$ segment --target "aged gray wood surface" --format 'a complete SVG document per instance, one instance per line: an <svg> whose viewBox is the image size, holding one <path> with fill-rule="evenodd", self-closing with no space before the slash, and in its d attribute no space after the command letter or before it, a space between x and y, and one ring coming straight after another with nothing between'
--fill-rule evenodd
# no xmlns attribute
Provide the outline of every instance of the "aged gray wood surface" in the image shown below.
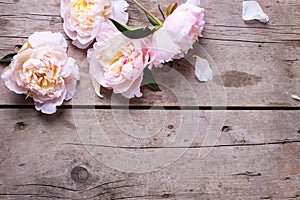
<svg viewBox="0 0 300 200"><path fill-rule="evenodd" d="M242 1L236 0L230 1L202 0L202 5L206 10L206 26L200 43L213 59L220 73L216 75L218 88L225 89L226 96L222 96L227 106L237 106L245 109L240 111L214 111L196 110L198 106L215 106L207 84L198 82L195 78L192 66L185 60L174 62L174 69L185 77L198 97L197 101L181 102L177 99L172 90L162 86L163 92L154 92L143 87L144 98L129 101L137 110L118 109L104 109L100 106L120 105L125 103L114 101L110 91L104 89L105 100L98 99L93 93L88 74L88 68L84 62L86 51L78 49L70 45L68 53L76 59L81 68L82 78L76 95L73 100L64 104L55 115L49 116L36 112L32 106L33 102L22 95L15 95L5 88L3 81L0 81L0 199L128 199L300 199L300 125L299 102L290 98L292 94L300 94L299 80L300 76L299 63L300 37L300 2L296 0L259 0L260 5L272 20L266 25L254 22L245 24L241 19ZM22 45L33 31L63 31L59 12L60 0L41 1L35 0L0 0L0 57L17 50L16 45ZM140 25L148 22L130 1L130 24ZM196 106L191 110L146 110L144 105L183 106ZM157 14L156 4L161 4L164 9L170 1L143 1L143 4ZM142 159L149 155L149 164L133 162L126 157L125 153ZM73 169L79 165L89 172L74 173ZM276 107L280 110L258 110L267 107L272 108ZM249 106L259 106L257 110L247 110ZM150 170L153 163L159 167L154 171ZM139 171L149 169L147 173L133 173ZM157 152L161 157L150 157ZM223 85L218 82L218 78L223 79ZM296 110L288 110L292 106ZM25 105L32 108L27 110Z"/></svg>
<svg viewBox="0 0 300 200"><path fill-rule="evenodd" d="M206 134L212 111L202 111L199 117L199 127L191 147L179 147L186 152L168 165L155 171L144 173L130 173L122 172L123 166L131 164L126 162L116 170L110 167L111 163L103 162L96 152L101 151L105 152L117 147L121 155L123 151L130 152L134 155L145 155L152 152L170 149L175 152L177 148L167 146L170 140L178 131L183 122L177 122L178 118L167 120L155 137L137 140L132 136L128 135L119 137L122 132L116 123L112 110L100 110L95 112L100 125L93 124L84 126L85 134L98 130L104 130L108 138L113 142L114 146L98 146L94 149L81 145L80 137L84 139L84 133L78 131L81 126L80 122L85 120L86 110L60 110L53 116L46 116L31 110L1 110L1 140L0 175L0 198L5 199L147 199L297 199L300 194L299 186L300 176L299 114L289 111L234 111L228 112L225 124L220 133L220 138L212 148L203 145L203 138ZM71 170L77 166L83 166L89 173L88 179L82 183L77 183L71 179ZM138 111L131 111L131 115L135 122L146 125L151 122L146 120L150 113L155 114L160 111ZM203 157L199 156L200 151L209 148L210 153ZM178 115L177 111L168 111L170 115ZM164 159L156 161L164 164ZM111 162L118 162L112 157ZM96 139L93 144L98 144Z"/></svg>

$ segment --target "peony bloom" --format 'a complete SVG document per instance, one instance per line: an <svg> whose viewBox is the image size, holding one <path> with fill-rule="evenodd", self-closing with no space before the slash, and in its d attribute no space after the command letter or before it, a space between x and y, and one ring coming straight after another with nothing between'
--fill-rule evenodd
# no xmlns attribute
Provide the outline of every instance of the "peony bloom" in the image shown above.
<svg viewBox="0 0 300 200"><path fill-rule="evenodd" d="M100 32L105 32L109 28L106 26L114 26L110 23L109 18L111 18L123 24L126 24L128 20L128 13L125 12L128 6L127 2L123 0L61 0L61 17L64 18L64 29L67 35L73 40L73 44L79 48L85 49L91 44Z"/></svg>
<svg viewBox="0 0 300 200"><path fill-rule="evenodd" d="M90 64L90 75L95 78L98 83L104 87L112 88L114 93L118 93L122 94L125 98L141 97L142 95L140 88L143 76L143 72L144 68L148 65L148 55L145 43L143 40L132 40L123 36L121 33L116 36L104 41L95 43L92 50L91 48L88 52L88 56L87 57Z"/></svg>
<svg viewBox="0 0 300 200"><path fill-rule="evenodd" d="M151 41L150 43L149 54L153 63L153 64L157 64L167 62L176 59L182 58L197 40L199 36L200 36L205 24L204 17L204 9L200 7L200 0L188 0L186 3L182 4L176 8L174 12L167 17L162 27L152 35Z"/></svg>
<svg viewBox="0 0 300 200"><path fill-rule="evenodd" d="M42 32L36 32L30 36L27 42L13 59L10 65L4 71L1 77L5 82L5 85L12 91L18 94L25 94L33 98L35 102L35 108L46 114L52 114L56 112L56 107L62 104L64 100L69 100L73 97L77 80L79 80L79 71L74 59L67 56L66 52L67 46L67 42L60 33Z"/></svg>

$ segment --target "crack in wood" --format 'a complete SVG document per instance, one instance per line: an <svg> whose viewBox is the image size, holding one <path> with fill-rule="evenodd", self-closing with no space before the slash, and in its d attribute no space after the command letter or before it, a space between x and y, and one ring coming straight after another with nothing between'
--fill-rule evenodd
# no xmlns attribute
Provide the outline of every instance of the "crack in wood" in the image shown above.
<svg viewBox="0 0 300 200"><path fill-rule="evenodd" d="M246 172L234 174L231 175L236 176L242 176L251 177L262 176L262 174L260 173L248 171L246 171Z"/></svg>
<svg viewBox="0 0 300 200"><path fill-rule="evenodd" d="M52 185L48 184L27 184L13 185L16 187L29 187L33 186L40 187L46 187L56 189L60 189L68 192L77 193L75 194L82 196L79 198L71 198L73 200L81 200L85 199L87 200L103 196L107 194L117 194L115 190L123 188L127 188L141 186L145 184L124 185L118 186L104 187L102 187L110 184L119 183L124 181L128 181L128 179L123 179L121 180L113 181L104 183L94 187L87 189L78 190L61 186ZM66 199L70 199L70 198L65 196L63 197L59 196L55 196L49 195L51 194L41 196L40 194L29 194L25 193L23 194L19 193L21 194L0 194L0 196L10 196L8 195L17 196L33 196L38 197L53 198ZM101 189L105 191L95 194L97 195L90 196L87 194L92 193L97 189ZM87 196L88 197L83 197L83 196ZM111 192L114 191L113 193Z"/></svg>
<svg viewBox="0 0 300 200"><path fill-rule="evenodd" d="M250 43L254 43L259 44L263 43L272 44L281 44L281 42L279 41L260 41L256 40L258 41L249 40L235 39L231 39L217 38L203 37L202 40L210 40L217 41L232 42Z"/></svg>
<svg viewBox="0 0 300 200"><path fill-rule="evenodd" d="M78 190L70 188L68 188L60 186L53 185L47 184L21 184L19 185L15 185L13 186L20 187L25 187L29 186L28 187L32 186L43 187L47 187L52 188L65 190L71 192L79 192L83 190Z"/></svg>
<svg viewBox="0 0 300 200"><path fill-rule="evenodd" d="M283 141L270 142L258 143L251 143L231 144L223 144L219 145L195 146L188 146L168 147L169 146L161 147L146 147L140 146L142 147L134 146L115 146L103 145L91 144L71 143L61 143L64 145L85 146L95 147L110 148L131 149L137 150L140 149L140 150L147 149L178 149L185 148L192 149L211 148L219 148L238 147L254 147L258 146L275 145L280 145L296 143L300 143L300 140L285 140Z"/></svg>
<svg viewBox="0 0 300 200"><path fill-rule="evenodd" d="M299 199L300 197L300 195L297 194L295 195L287 198L292 199Z"/></svg>
<svg viewBox="0 0 300 200"><path fill-rule="evenodd" d="M153 197L157 197L161 198L163 196L159 195L138 195L136 196L127 196L123 197L113 198L110 200L115 200L130 199L142 198Z"/></svg>
<svg viewBox="0 0 300 200"><path fill-rule="evenodd" d="M70 198L58 196L51 196L39 194L30 193L18 194L10 193L12 194L0 193L0 197L3 196L8 196L6 197L13 196L23 196L38 197L45 198L54 199L52 198L61 199L70 199Z"/></svg>
<svg viewBox="0 0 300 200"><path fill-rule="evenodd" d="M94 187L83 190L85 192L99 188L103 187L103 186L111 184L116 183L127 181L130 181L127 179L122 179L120 180L108 182L95 186Z"/></svg>
<svg viewBox="0 0 300 200"><path fill-rule="evenodd" d="M10 5L8 4L13 4L15 3L4 2L0 2L0 4L5 4Z"/></svg>
<svg viewBox="0 0 300 200"><path fill-rule="evenodd" d="M271 196L267 196L265 197L260 197L260 199L264 199L265 200L274 198Z"/></svg>

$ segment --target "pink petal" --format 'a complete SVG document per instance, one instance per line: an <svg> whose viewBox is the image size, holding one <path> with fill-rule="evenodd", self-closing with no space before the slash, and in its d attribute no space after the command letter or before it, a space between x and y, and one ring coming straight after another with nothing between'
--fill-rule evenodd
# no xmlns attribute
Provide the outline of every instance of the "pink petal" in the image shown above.
<svg viewBox="0 0 300 200"><path fill-rule="evenodd" d="M142 97L142 94L140 90L142 79L143 76L141 75L140 77L133 82L130 88L131 89L129 89L125 92L121 93L123 96L127 98Z"/></svg>
<svg viewBox="0 0 300 200"><path fill-rule="evenodd" d="M56 110L56 106L60 106L63 102L66 94L66 89L63 94L60 97L46 101L42 103L38 102L35 101L35 106L36 110L40 111L45 114L51 114L55 113L57 109Z"/></svg>
<svg viewBox="0 0 300 200"><path fill-rule="evenodd" d="M187 0L186 3L189 4L190 4L200 7L200 0Z"/></svg>
<svg viewBox="0 0 300 200"><path fill-rule="evenodd" d="M73 70L77 68L75 59L74 59L70 57L67 60L67 61L63 67L62 70L61 75L62 77L66 77L70 75L73 71Z"/></svg>
<svg viewBox="0 0 300 200"><path fill-rule="evenodd" d="M66 51L67 47L67 42L61 33L43 32L35 32L35 33L30 36L29 36L28 40L30 44L33 48L49 44L57 45L64 48Z"/></svg>
<svg viewBox="0 0 300 200"><path fill-rule="evenodd" d="M127 8L129 5L126 1L122 0L111 0L111 1L113 8L112 14L111 18L117 21L122 24L126 24L128 21L128 13L126 12Z"/></svg>
<svg viewBox="0 0 300 200"><path fill-rule="evenodd" d="M63 19L66 12L66 8L68 4L70 1L71 0L61 0L60 10L61 14L61 16Z"/></svg>
<svg viewBox="0 0 300 200"><path fill-rule="evenodd" d="M107 21L102 24L101 31L98 31L96 38L97 42L101 42L108 39L113 37L118 34L119 34L119 32L116 28L112 23L113 22Z"/></svg>
<svg viewBox="0 0 300 200"><path fill-rule="evenodd" d="M81 49L85 49L89 47L93 42L94 41L91 41L85 44L80 43L79 40L75 39L77 40L73 40L72 43L73 45Z"/></svg>
<svg viewBox="0 0 300 200"><path fill-rule="evenodd" d="M161 28L152 35L151 43L149 46L149 53L151 60L154 64L157 64L166 62L171 61L174 57L176 55L181 52L180 50L180 46L179 46L173 41L168 32L168 31Z"/></svg>
<svg viewBox="0 0 300 200"><path fill-rule="evenodd" d="M67 101L73 98L74 95L76 90L77 80L72 77L67 77L66 79L65 77L66 88L67 92L66 93L65 100Z"/></svg>
<svg viewBox="0 0 300 200"><path fill-rule="evenodd" d="M10 78L6 80L5 83L6 87L10 90L18 94L25 94L29 91L26 88L22 87L19 86L15 81ZM1 76L1 78L5 80L6 78L7 77Z"/></svg>

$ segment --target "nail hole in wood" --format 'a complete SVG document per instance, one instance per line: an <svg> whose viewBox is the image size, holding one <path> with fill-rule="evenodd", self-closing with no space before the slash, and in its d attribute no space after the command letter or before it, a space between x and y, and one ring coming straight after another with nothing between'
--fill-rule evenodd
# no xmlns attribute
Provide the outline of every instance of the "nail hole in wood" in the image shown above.
<svg viewBox="0 0 300 200"><path fill-rule="evenodd" d="M168 129L173 129L175 127L172 125L168 125Z"/></svg>
<svg viewBox="0 0 300 200"><path fill-rule="evenodd" d="M87 181L89 177L89 173L86 168L79 166L77 166L73 168L71 172L71 176L72 180L73 180L78 183L83 183Z"/></svg>
<svg viewBox="0 0 300 200"><path fill-rule="evenodd" d="M16 125L16 129L19 130L24 130L26 127L28 125L23 122L17 122Z"/></svg>
<svg viewBox="0 0 300 200"><path fill-rule="evenodd" d="M223 126L222 131L223 132L229 132L233 130L234 129L230 126Z"/></svg>
<svg viewBox="0 0 300 200"><path fill-rule="evenodd" d="M172 196L169 194L163 194L162 197L165 198L170 198Z"/></svg>

